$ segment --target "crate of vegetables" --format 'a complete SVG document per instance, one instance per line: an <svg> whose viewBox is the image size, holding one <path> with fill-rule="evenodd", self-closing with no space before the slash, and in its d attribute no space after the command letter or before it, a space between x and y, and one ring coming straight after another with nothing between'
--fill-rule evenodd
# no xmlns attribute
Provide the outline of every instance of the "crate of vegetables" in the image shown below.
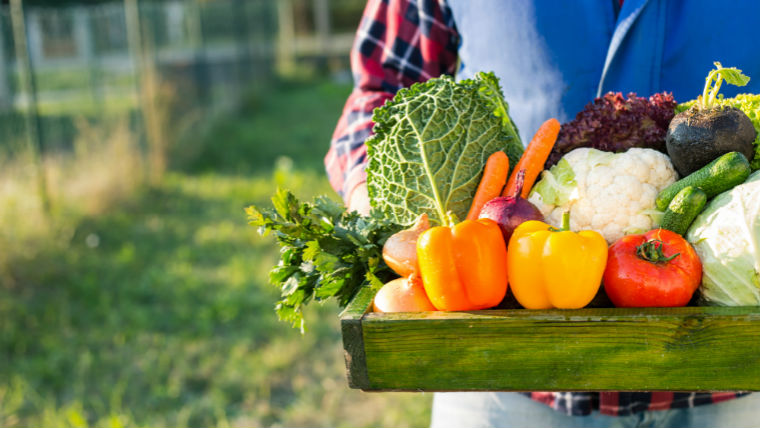
<svg viewBox="0 0 760 428"><path fill-rule="evenodd" d="M301 309L307 302L336 298L346 307L340 317L349 386L366 390L450 391L455 390L654 390L685 391L760 390L760 208L760 171L760 114L760 95L743 95L727 99L716 96L723 81L741 86L749 80L739 70L718 65L708 76L704 96L679 106L667 93L645 98L610 93L588 105L573 121L563 125L552 119L542 125L524 151L495 77L488 73L460 82L444 77L406 88L374 113L374 134L368 141L368 187L373 209L369 217L350 211L324 197L305 204L283 189L273 197L274 209L248 208L249 219L264 233L273 233L281 245L281 259L269 277L283 292L276 309L280 318L304 329Z"/></svg>

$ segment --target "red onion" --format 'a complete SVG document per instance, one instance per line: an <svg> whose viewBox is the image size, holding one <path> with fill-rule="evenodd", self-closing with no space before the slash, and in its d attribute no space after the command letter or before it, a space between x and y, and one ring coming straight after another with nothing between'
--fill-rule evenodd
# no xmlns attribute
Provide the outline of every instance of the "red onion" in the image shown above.
<svg viewBox="0 0 760 428"><path fill-rule="evenodd" d="M484 205L480 213L479 218L487 218L493 220L499 225L505 241L508 244L514 230L517 226L526 221L533 220L544 221L544 217L537 207L525 199L520 196L524 183L525 170L520 170L516 178L516 186L515 193L507 197L498 197L491 200Z"/></svg>

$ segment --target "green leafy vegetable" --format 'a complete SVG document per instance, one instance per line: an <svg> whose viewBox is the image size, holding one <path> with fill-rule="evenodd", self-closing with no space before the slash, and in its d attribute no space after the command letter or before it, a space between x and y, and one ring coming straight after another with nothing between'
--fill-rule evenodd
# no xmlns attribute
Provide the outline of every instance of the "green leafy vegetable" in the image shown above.
<svg viewBox="0 0 760 428"><path fill-rule="evenodd" d="M728 106L738 108L750 118L757 134L755 141L753 143L755 154L750 164L753 171L760 169L760 95L756 94L740 94L732 98L724 98L720 94L714 101L716 105L721 107ZM676 114L685 111L692 107L697 102L695 100L677 105Z"/></svg>
<svg viewBox="0 0 760 428"><path fill-rule="evenodd" d="M545 165L547 169L558 162L561 157L573 150L582 147L590 147L600 150L620 153L634 147L649 148L664 152L666 151L665 139L668 127L675 114L674 109L677 104L671 94L665 92L653 94L648 98L639 97L634 93L629 93L625 98L621 92L609 92L601 97L596 98L590 103L569 122L562 124L558 138Z"/></svg>
<svg viewBox="0 0 760 428"><path fill-rule="evenodd" d="M544 203L550 205L563 205L567 204L573 191L577 189L577 183L575 179L575 173L567 160L562 158L557 164L542 173L541 179L534 187L532 191L541 195Z"/></svg>
<svg viewBox="0 0 760 428"><path fill-rule="evenodd" d="M480 83L479 91L482 98L489 103L494 115L501 119L502 128L506 135L512 140L504 147L504 151L507 155L510 161L510 175L522 155L524 150L521 141L517 127L509 115L509 106L502 94L498 78L492 72L486 73L482 72L477 75Z"/></svg>
<svg viewBox="0 0 760 428"><path fill-rule="evenodd" d="M522 153L522 144L508 113L508 106L501 94L497 78L491 73L480 73L476 79L455 82L449 77L434 78L399 91L393 99L373 112L374 134L367 142L369 162L367 167L369 195L376 215L402 225L410 225L421 213L427 213L434 224L447 224L454 218L465 218L481 177L486 160L493 152L502 150L509 156L511 165L515 165Z"/></svg>
<svg viewBox="0 0 760 428"><path fill-rule="evenodd" d="M687 240L693 245L703 264L703 273L701 295L706 302L717 305L736 306L760 306L760 172L755 172L742 184L715 197L694 221L687 234Z"/></svg>
<svg viewBox="0 0 760 428"><path fill-rule="evenodd" d="M716 69L712 71L708 74L703 92L699 100L701 108L708 109L714 105L723 80L730 84L737 86L744 86L749 82L750 78L746 75L742 74L740 70L734 67L728 68L723 68L720 62L714 62Z"/></svg>
<svg viewBox="0 0 760 428"><path fill-rule="evenodd" d="M301 203L291 192L279 189L272 198L274 209L264 209L253 206L246 208L250 224L258 228L262 236L273 233L281 247L279 264L270 272L270 281L281 290L281 299L274 307L280 319L304 330L302 307L313 299L319 301L335 297L343 307L349 302L362 286L380 287L383 283L395 276L382 260L382 246L387 238L402 228L387 221L348 212L341 206L326 197L316 198L313 203Z"/></svg>

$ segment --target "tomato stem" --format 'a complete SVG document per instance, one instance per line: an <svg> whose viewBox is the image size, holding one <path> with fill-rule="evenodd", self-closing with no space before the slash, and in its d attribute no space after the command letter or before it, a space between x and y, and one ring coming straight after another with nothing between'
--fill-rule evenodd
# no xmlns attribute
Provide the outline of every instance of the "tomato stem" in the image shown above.
<svg viewBox="0 0 760 428"><path fill-rule="evenodd" d="M643 260L654 263L666 263L672 260L676 257L680 255L680 252L668 257L665 256L663 251L664 247L664 242L657 239L651 239L636 247L636 254Z"/></svg>

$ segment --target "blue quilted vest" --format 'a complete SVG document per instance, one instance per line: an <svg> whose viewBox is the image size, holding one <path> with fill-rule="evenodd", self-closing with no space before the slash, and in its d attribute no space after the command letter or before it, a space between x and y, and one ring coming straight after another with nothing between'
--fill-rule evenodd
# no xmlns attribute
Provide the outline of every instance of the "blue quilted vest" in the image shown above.
<svg viewBox="0 0 760 428"><path fill-rule="evenodd" d="M608 91L635 92L641 97L668 90L680 102L695 98L702 90L706 76L715 61L742 69L752 79L747 87L739 88L723 84L721 92L729 97L741 92L760 93L760 1L750 0L719 2L704 0L626 0L618 11L614 0L448 0L461 40L459 51L461 63L457 78L468 78L482 70L494 70L499 77L513 117L524 141L528 141L540 124L549 117L556 117L562 122L569 120L595 97Z"/></svg>

